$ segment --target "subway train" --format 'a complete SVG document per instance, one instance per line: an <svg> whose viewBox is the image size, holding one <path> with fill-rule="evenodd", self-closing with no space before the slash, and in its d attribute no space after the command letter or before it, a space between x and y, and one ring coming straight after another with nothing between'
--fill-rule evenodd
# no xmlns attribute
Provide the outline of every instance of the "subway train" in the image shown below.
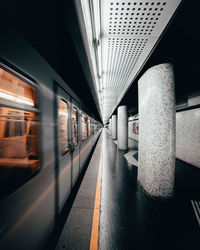
<svg viewBox="0 0 200 250"><path fill-rule="evenodd" d="M65 204L100 134L102 126L84 105L78 97L23 36L15 32L2 28L0 44L0 120L0 192L0 249L43 249L54 228L56 220Z"/></svg>

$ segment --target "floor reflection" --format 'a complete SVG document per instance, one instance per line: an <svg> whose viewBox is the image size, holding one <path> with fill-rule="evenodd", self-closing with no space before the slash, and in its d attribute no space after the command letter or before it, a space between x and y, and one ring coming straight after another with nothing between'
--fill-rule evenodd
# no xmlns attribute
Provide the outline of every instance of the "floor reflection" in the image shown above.
<svg viewBox="0 0 200 250"><path fill-rule="evenodd" d="M170 249L197 249L198 243L198 236L199 232L192 212L191 206L189 201L182 201L174 199L169 202L161 203L149 199L143 192L137 182L137 167L128 165L124 157L125 152L118 150L116 145L108 134L104 129L103 140L103 162L102 185L101 207L99 245L99 249Z"/></svg>

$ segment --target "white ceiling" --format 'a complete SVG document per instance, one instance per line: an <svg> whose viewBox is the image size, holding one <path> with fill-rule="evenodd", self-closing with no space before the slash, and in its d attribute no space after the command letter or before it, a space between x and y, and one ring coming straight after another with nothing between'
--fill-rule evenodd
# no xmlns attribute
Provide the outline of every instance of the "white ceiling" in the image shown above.
<svg viewBox="0 0 200 250"><path fill-rule="evenodd" d="M99 99L99 103L104 123L107 121L140 71L142 67L154 49L162 33L182 0L106 0L76 0L76 3L83 40L90 65L91 72L93 77L93 83Z"/></svg>

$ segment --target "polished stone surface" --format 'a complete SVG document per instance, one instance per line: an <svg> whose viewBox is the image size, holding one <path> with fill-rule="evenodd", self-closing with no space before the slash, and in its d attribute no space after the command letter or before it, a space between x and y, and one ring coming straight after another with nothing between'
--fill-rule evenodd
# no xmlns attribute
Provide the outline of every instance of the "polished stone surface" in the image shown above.
<svg viewBox="0 0 200 250"><path fill-rule="evenodd" d="M116 115L112 115L112 136L113 140L116 140L117 138L117 116Z"/></svg>
<svg viewBox="0 0 200 250"><path fill-rule="evenodd" d="M56 250L60 250L62 249L66 250L85 249L90 249L90 241L92 228L94 208L96 190L96 186L99 167L100 155L102 143L102 136L101 136L96 147L83 180L79 189L77 195L63 229L56 247Z"/></svg>
<svg viewBox="0 0 200 250"><path fill-rule="evenodd" d="M148 194L157 198L167 198L173 196L174 180L175 156L175 104L174 81L173 67L169 64L160 64L149 69L140 79L138 83L139 99L139 158L138 179L143 188Z"/></svg>
<svg viewBox="0 0 200 250"><path fill-rule="evenodd" d="M128 165L124 157L125 151L119 151L110 136L104 128L103 143L103 163L102 180L101 203L100 228L99 235L99 249L104 250L156 250L175 250L179 249L184 250L189 249L198 250L200 245L199 241L200 233L199 227L190 202L190 198L200 199L200 182L199 184L200 173L199 169L187 165L180 161L177 164L177 171L175 189L175 197L169 202L157 202L147 197L140 188L137 181L137 167ZM191 181L195 175L194 182Z"/></svg>
<svg viewBox="0 0 200 250"><path fill-rule="evenodd" d="M109 122L109 132L112 136L112 119L110 117Z"/></svg>
<svg viewBox="0 0 200 250"><path fill-rule="evenodd" d="M200 201L200 169L179 160L176 161L175 196L170 202L157 202L147 197L143 192L137 182L137 167L127 164L123 154L127 152L118 150L107 129L103 129L103 138L99 141L79 190L68 217L56 249L66 249L70 250L89 249L90 238L91 234L96 182L99 164L100 152L101 145L103 145L103 162L101 192L101 205L99 231L99 249L108 250L158 250L163 249L170 250L185 249L199 250L199 245L200 229L190 201L191 200ZM53 246L44 250L54 250Z"/></svg>
<svg viewBox="0 0 200 250"><path fill-rule="evenodd" d="M118 148L121 150L127 150L128 146L128 122L127 111L127 107L125 106L119 106L117 110L117 130Z"/></svg>
<svg viewBox="0 0 200 250"><path fill-rule="evenodd" d="M198 108L199 109L194 109L180 112L176 113L176 157L195 166L200 168L200 109Z"/></svg>
<svg viewBox="0 0 200 250"><path fill-rule="evenodd" d="M134 166L138 166L138 158L137 160L134 156L139 152L135 150L132 150L130 151L124 155L124 156L128 163L134 165Z"/></svg>

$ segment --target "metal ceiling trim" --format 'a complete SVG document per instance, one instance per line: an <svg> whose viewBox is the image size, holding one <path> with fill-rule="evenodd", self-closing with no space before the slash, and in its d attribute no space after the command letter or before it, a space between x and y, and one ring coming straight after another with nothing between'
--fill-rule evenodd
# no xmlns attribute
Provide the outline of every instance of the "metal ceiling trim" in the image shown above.
<svg viewBox="0 0 200 250"><path fill-rule="evenodd" d="M99 114L102 120L103 120L102 113L102 107L100 104L100 100L99 93L97 89L97 84L94 84L98 80L97 77L98 73L97 72L97 67L92 66L96 63L94 56L95 51L91 52L94 48L91 48L90 44L89 43L87 29L84 21L84 15L81 3L81 0L75 0L75 6L79 23L81 34L87 57L90 70L92 78L93 81L93 85L89 83L89 86L93 95L95 103L96 103Z"/></svg>
<svg viewBox="0 0 200 250"><path fill-rule="evenodd" d="M153 52L163 35L176 12L182 0L100 0L100 12L99 16L101 17L100 29L101 29L100 36L101 42L100 44L102 53L101 57L102 63L102 74L103 72L101 95L98 93L98 88L95 88L99 99L99 103L102 114L102 118L104 122L108 120L136 78L146 62ZM95 86L95 81L98 74L98 67L91 58L95 51L92 52L89 43L89 39L85 25L83 34L86 47L86 52L90 60L90 67L93 77ZM75 0L79 2L84 0ZM91 2L96 0L87 0ZM108 94L112 92L111 96Z"/></svg>

